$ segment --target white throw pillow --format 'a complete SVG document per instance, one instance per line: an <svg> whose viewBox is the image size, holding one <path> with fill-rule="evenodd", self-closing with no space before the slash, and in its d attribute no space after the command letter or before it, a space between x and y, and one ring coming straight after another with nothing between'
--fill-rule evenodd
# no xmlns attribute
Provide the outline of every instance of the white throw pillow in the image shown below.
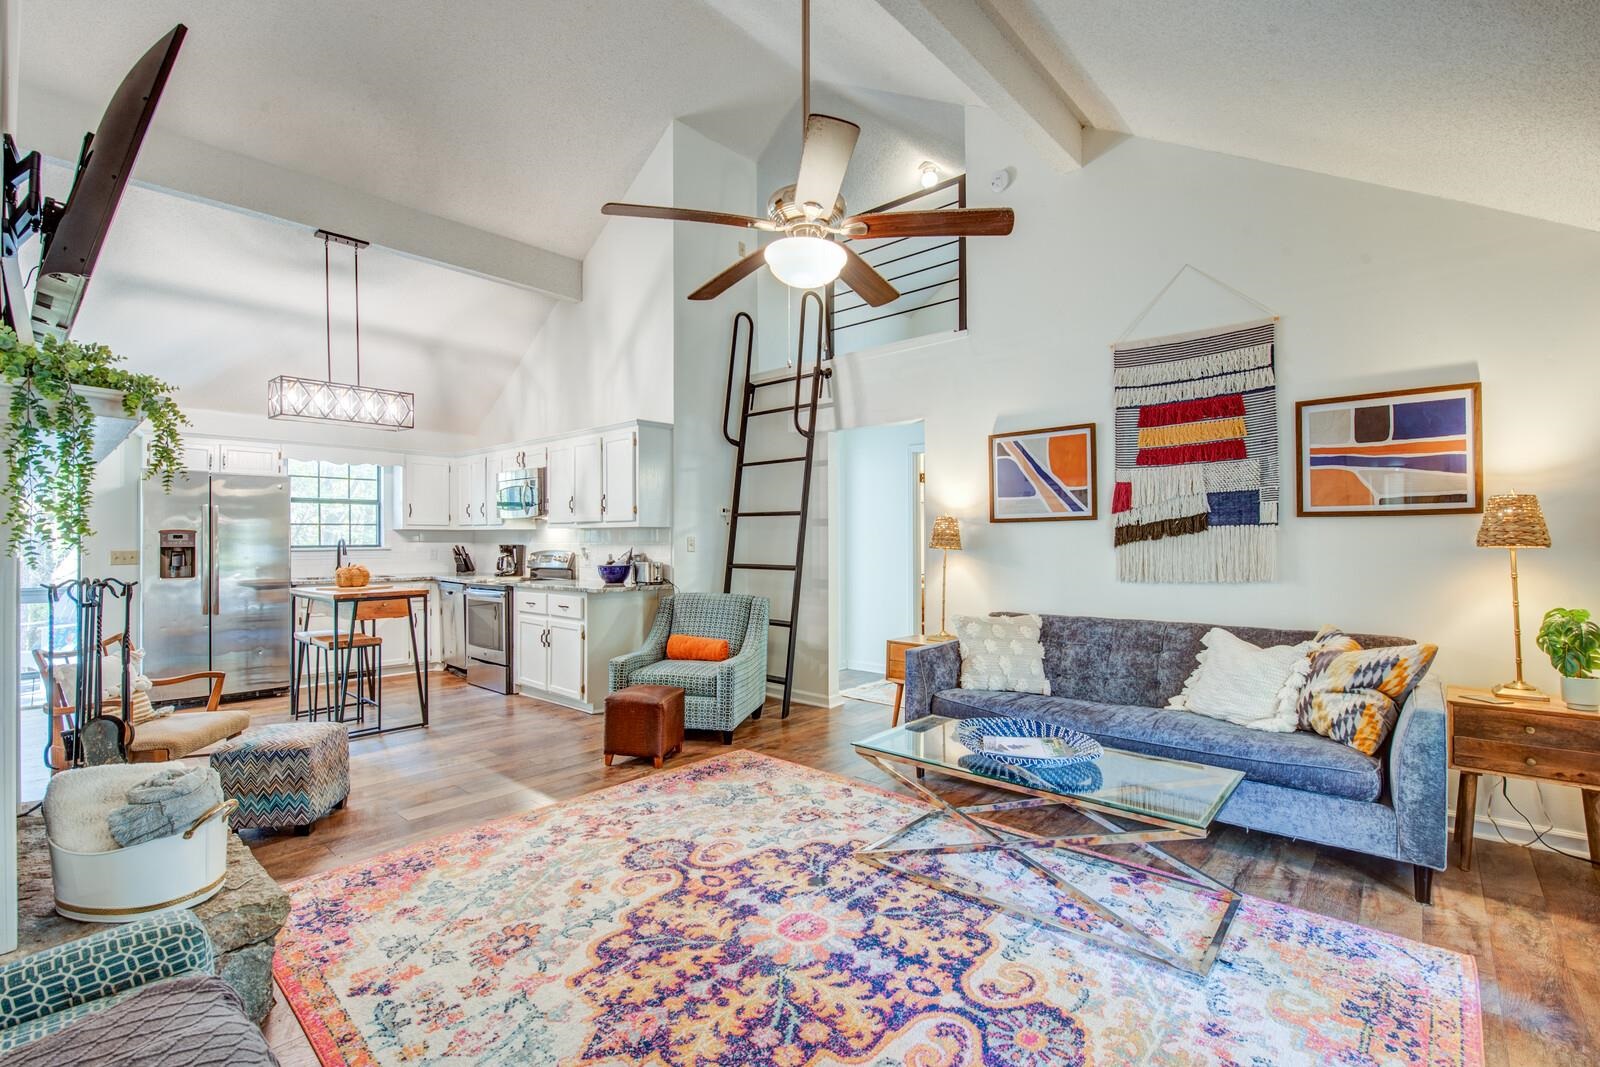
<svg viewBox="0 0 1600 1067"><path fill-rule="evenodd" d="M1168 709L1186 710L1253 729L1274 732L1293 732L1297 727L1297 698L1306 681L1313 642L1260 648L1220 628L1213 628L1204 635L1196 669L1189 677L1182 692L1169 701Z"/></svg>
<svg viewBox="0 0 1600 1067"><path fill-rule="evenodd" d="M981 617L958 616L954 620L954 632L958 637L961 657L960 688L1029 693L1049 695L1050 687L1043 668L1044 651L1041 642L1042 620L1037 614Z"/></svg>

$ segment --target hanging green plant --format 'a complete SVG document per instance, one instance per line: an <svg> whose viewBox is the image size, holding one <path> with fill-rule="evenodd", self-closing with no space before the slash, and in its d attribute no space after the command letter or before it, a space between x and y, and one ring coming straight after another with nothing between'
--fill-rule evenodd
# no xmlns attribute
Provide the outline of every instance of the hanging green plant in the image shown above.
<svg viewBox="0 0 1600 1067"><path fill-rule="evenodd" d="M104 346L46 339L32 345L22 344L10 327L0 326L0 372L10 388L8 421L0 433L6 470L5 493L10 552L36 566L52 543L79 550L91 531L88 520L94 471L92 407L73 386L97 387L122 392L124 414L133 419L144 419L151 426L145 477L158 478L168 490L182 469L180 428L189 424L172 397L172 387L160 379L119 368L122 359Z"/></svg>

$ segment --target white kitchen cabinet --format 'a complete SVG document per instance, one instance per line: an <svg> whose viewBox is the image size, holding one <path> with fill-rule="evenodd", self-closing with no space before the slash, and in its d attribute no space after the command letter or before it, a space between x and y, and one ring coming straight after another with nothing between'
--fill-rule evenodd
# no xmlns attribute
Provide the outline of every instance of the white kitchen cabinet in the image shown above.
<svg viewBox="0 0 1600 1067"><path fill-rule="evenodd" d="M549 618L546 630L549 660L549 674L546 688L553 694L575 700L587 700L584 624L578 620L559 618Z"/></svg>
<svg viewBox="0 0 1600 1067"><path fill-rule="evenodd" d="M541 690L549 688L549 651L544 639L549 620L545 616L519 613L516 620L514 653L515 675L518 686Z"/></svg>
<svg viewBox="0 0 1600 1067"><path fill-rule="evenodd" d="M516 616L514 659L518 691L594 714L602 713L608 685L608 666L610 659L641 648L656 614L657 594L650 590L604 593L578 591L540 592L518 588L515 594Z"/></svg>
<svg viewBox="0 0 1600 1067"><path fill-rule="evenodd" d="M224 473L264 475L277 475L283 473L283 462L282 451L274 446L233 442L221 442L218 447L218 461L216 469Z"/></svg>
<svg viewBox="0 0 1600 1067"><path fill-rule="evenodd" d="M576 522L576 497L574 449L574 441L562 441L548 445L545 494L547 501L547 520L552 525L570 525Z"/></svg>
<svg viewBox="0 0 1600 1067"><path fill-rule="evenodd" d="M631 524L636 520L638 511L636 493L637 433L631 429L605 434L602 439L603 492L601 506L601 522L608 524Z"/></svg>
<svg viewBox="0 0 1600 1067"><path fill-rule="evenodd" d="M497 526L503 524L494 505L498 478L498 469L486 454L464 458L454 463L454 516L451 526Z"/></svg>
<svg viewBox="0 0 1600 1067"><path fill-rule="evenodd" d="M193 443L186 440L181 448L181 459L185 470L210 472L216 468L218 457L218 445Z"/></svg>
<svg viewBox="0 0 1600 1067"><path fill-rule="evenodd" d="M402 467L397 503L396 525L401 528L420 527L448 527L454 525L452 478L452 464L446 460L407 456Z"/></svg>
<svg viewBox="0 0 1600 1067"><path fill-rule="evenodd" d="M573 444L573 461L575 493L574 521L580 524L599 523L603 517L603 506L605 491L602 440L598 435L576 439Z"/></svg>

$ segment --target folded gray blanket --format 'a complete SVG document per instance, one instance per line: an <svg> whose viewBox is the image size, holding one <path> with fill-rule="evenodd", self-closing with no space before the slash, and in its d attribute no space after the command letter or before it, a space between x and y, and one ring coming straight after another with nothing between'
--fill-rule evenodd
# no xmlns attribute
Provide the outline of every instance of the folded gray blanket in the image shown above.
<svg viewBox="0 0 1600 1067"><path fill-rule="evenodd" d="M206 765L190 770L163 770L127 792L128 804L111 812L107 819L112 836L123 848L185 831L199 816L224 801L220 780L216 771Z"/></svg>
<svg viewBox="0 0 1600 1067"><path fill-rule="evenodd" d="M279 1064L259 1030L246 1016L239 995L219 977L177 977L147 986L118 1003L75 1019L67 1028L0 1054L0 1067L158 1067L180 1064L238 1067L275 1067Z"/></svg>

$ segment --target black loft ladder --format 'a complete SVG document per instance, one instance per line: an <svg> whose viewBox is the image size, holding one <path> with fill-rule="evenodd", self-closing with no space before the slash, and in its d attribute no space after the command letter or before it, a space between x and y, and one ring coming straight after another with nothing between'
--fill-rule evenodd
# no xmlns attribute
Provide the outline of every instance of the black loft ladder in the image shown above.
<svg viewBox="0 0 1600 1067"><path fill-rule="evenodd" d="M827 322L822 299L809 290L802 296L796 361L791 375L758 382L751 381L754 322L744 311L734 315L722 429L725 439L737 449L723 591L732 593L736 572L792 572L792 593L787 617L772 617L769 625L786 632L783 674L766 676L768 683L782 685L782 717L787 719L791 707L805 546L814 455L817 410L823 382L831 377ZM742 518L793 518L797 525L793 563L741 563L738 552ZM798 507L786 510L743 510L746 471L788 467L803 464ZM746 446L751 419L789 415L795 432L794 445L798 449L803 441L803 451L800 455L754 460L747 459ZM741 321L744 326L744 368L737 436L727 431L735 384L734 373L739 354ZM806 311L811 304L816 312L815 355L812 371L805 371ZM758 396L774 397L775 387L794 385L792 404L773 399L758 407ZM806 418L802 426L802 382L810 382Z"/></svg>

